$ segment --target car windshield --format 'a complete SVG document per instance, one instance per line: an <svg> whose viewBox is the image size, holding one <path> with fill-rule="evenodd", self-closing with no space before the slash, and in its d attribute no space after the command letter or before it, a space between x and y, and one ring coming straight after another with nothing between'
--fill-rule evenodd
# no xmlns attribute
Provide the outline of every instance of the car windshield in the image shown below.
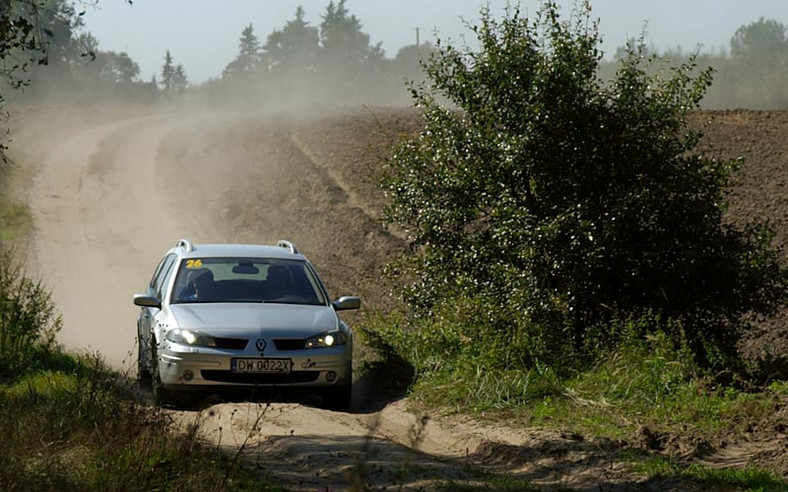
<svg viewBox="0 0 788 492"><path fill-rule="evenodd" d="M171 303L236 303L241 302L258 303L262 302L313 305L325 305L326 301L321 286L305 261L258 258L236 258L192 258L182 259L172 291Z"/></svg>

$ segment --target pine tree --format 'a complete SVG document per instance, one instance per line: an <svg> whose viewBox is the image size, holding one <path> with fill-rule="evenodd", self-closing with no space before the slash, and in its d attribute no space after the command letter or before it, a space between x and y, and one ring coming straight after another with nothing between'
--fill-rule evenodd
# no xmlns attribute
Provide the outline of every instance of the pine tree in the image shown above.
<svg viewBox="0 0 788 492"><path fill-rule="evenodd" d="M173 79L175 75L175 69L172 56L169 50L167 50L165 55L165 59L161 74L161 83L162 91L167 95L172 94L173 90Z"/></svg>
<svg viewBox="0 0 788 492"><path fill-rule="evenodd" d="M361 31L362 26L360 20L354 15L350 15L345 5L346 0L340 0L335 4L332 0L328 5L320 27L321 46L321 65L325 73L368 72L378 70L382 67L384 55L380 42L375 46L370 45L370 36Z"/></svg>
<svg viewBox="0 0 788 492"><path fill-rule="evenodd" d="M172 89L175 94L182 94L186 89L188 85L188 79L185 73L184 68L182 64L178 64L175 70L172 80Z"/></svg>
<svg viewBox="0 0 788 492"><path fill-rule="evenodd" d="M258 72L261 65L260 43L257 37L254 33L252 23L243 29L239 43L239 52L235 60L229 63L223 72L223 77L247 77Z"/></svg>
<svg viewBox="0 0 788 492"><path fill-rule="evenodd" d="M272 32L268 37L266 43L263 48L265 65L269 70L280 72L307 71L314 70L319 49L319 33L318 28L310 26L304 18L306 13L300 5L296 10L295 19L287 22L283 29Z"/></svg>

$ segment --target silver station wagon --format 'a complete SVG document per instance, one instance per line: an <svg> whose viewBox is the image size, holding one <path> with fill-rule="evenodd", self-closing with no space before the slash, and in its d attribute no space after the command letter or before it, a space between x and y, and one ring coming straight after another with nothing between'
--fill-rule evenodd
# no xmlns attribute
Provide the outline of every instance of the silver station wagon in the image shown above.
<svg viewBox="0 0 788 492"><path fill-rule="evenodd" d="M321 395L325 406L342 411L350 406L352 375L352 333L336 312L360 307L359 297L346 296L332 302L312 265L291 242L282 240L275 246L228 244L196 245L182 238L162 258L145 292L134 295L134 304L141 307L138 319L138 368L140 378L150 380L157 402L164 404L176 402L179 392L191 390L262 388L298 388Z"/></svg>

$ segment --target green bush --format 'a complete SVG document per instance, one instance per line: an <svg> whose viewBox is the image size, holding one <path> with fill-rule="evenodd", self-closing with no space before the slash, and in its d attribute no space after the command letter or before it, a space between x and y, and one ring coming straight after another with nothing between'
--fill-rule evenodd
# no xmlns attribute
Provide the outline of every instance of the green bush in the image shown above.
<svg viewBox="0 0 788 492"><path fill-rule="evenodd" d="M404 280L403 296L421 316L441 318L456 302L470 318L458 320L468 338L475 339L480 331L496 334L489 343L508 346L514 356L503 350L495 352L530 367L538 360L566 370L593 362L595 354L621 341L609 322L650 313L673 322L673 336L684 338L701 361L714 366L734 354L745 314L768 314L785 301L788 279L771 244L772 233L764 223L737 228L723 221L725 190L736 165L709 157L698 149L700 134L687 127L688 113L697 107L712 79L710 69L693 76L693 62L651 75L643 46L630 46L612 82L599 81L599 37L587 4L567 22L560 21L556 3L545 2L533 21L522 17L512 8L501 21L493 20L485 8L480 25L473 28L481 47L477 52L441 45L425 67L430 81L412 89L416 105L423 110L424 129L417 137L403 141L392 153L384 184L393 199L385 217L411 231L414 254L390 266L389 273ZM461 307L475 298L485 300L479 314ZM445 340L444 356L455 357L457 340ZM477 350L465 344L458 352Z"/></svg>
<svg viewBox="0 0 788 492"><path fill-rule="evenodd" d="M61 326L61 318L57 313L49 292L42 284L31 279L26 275L12 253L0 248L0 380L16 377L39 364L50 355L56 344L55 337Z"/></svg>

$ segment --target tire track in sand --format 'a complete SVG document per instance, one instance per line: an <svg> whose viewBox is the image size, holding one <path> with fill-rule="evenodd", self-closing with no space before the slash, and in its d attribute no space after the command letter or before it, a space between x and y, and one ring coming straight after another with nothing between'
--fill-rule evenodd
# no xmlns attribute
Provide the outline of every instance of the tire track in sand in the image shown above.
<svg viewBox="0 0 788 492"><path fill-rule="evenodd" d="M35 229L33 244L36 272L52 290L53 298L63 316L63 328L57 339L68 348L80 351L100 352L114 368L130 368L136 333L135 322L137 308L131 303L131 294L144 288L155 265L164 250L183 234L198 239L205 233L167 206L167 186L157 178L156 157L159 144L174 128L191 122L163 116L150 116L102 124L76 132L49 151L34 179L30 195L30 203Z"/></svg>

